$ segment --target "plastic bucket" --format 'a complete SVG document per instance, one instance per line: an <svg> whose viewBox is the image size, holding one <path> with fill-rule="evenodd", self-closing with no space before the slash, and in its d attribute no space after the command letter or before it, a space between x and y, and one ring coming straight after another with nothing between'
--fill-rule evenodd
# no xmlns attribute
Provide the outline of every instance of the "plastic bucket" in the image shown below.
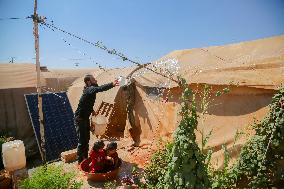
<svg viewBox="0 0 284 189"><path fill-rule="evenodd" d="M95 135L103 135L105 132L107 127L108 121L106 117L102 115L97 115L96 117L92 118L92 127L93 125Z"/></svg>
<svg viewBox="0 0 284 189"><path fill-rule="evenodd" d="M16 140L8 142L2 144L2 148L3 162L4 166L7 171L14 171L18 169L24 168L26 165L25 147L23 141L19 140Z"/></svg>
<svg viewBox="0 0 284 189"><path fill-rule="evenodd" d="M119 86L123 86L127 85L128 82L126 78L127 77L121 76L118 77Z"/></svg>

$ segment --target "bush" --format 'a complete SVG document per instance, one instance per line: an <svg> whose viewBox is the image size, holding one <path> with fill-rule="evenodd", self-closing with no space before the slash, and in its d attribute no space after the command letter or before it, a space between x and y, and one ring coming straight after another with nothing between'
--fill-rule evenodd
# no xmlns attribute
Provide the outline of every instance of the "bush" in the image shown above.
<svg viewBox="0 0 284 189"><path fill-rule="evenodd" d="M82 184L82 182L77 182L79 181L74 180L75 174L73 173L65 173L62 166L49 165L45 165L40 167L33 173L31 178L28 178L21 182L19 189L37 189L41 188L48 189L77 189L81 188Z"/></svg>
<svg viewBox="0 0 284 189"><path fill-rule="evenodd" d="M263 119L261 123L254 125L256 133L246 144L242 149L240 157L233 170L238 173L238 177L236 183L243 179L247 180L249 188L269 188L273 186L276 178L280 182L284 183L284 173L278 177L277 172L277 162L284 159L284 153L283 149L284 143L284 106L283 108L284 100L284 87L272 98L272 102L270 105L270 110L267 116Z"/></svg>
<svg viewBox="0 0 284 189"><path fill-rule="evenodd" d="M167 166L170 162L170 153L172 149L173 144L172 143L168 143L153 154L151 158L150 162L146 167L144 171L145 172L145 176L148 182L147 184L156 185L158 182L159 177L164 177L167 170L166 168Z"/></svg>
<svg viewBox="0 0 284 189"><path fill-rule="evenodd" d="M175 188L179 189L188 188L203 188L205 189L210 188L211 183L206 169L205 162L206 157L202 153L196 142L196 137L194 131L196 130L198 122L197 119L197 113L196 109L195 98L191 90L188 85L184 79L180 78L180 85L183 91L181 99L182 100L180 113L182 117L179 125L174 134L174 140L172 149L170 153L170 163L168 163L166 173L164 177L160 177L156 188L166 189L170 189Z"/></svg>
<svg viewBox="0 0 284 189"><path fill-rule="evenodd" d="M116 183L112 181L109 181L105 183L103 187L103 189L116 189L117 187L116 188Z"/></svg>

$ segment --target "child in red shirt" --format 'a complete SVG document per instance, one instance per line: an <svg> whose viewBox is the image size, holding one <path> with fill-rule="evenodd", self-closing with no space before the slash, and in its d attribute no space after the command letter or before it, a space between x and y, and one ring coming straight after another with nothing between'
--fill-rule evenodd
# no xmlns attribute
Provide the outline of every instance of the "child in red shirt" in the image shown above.
<svg viewBox="0 0 284 189"><path fill-rule="evenodd" d="M102 173L104 171L104 167L106 162L106 154L104 150L103 151L104 146L105 146L103 141L101 140L95 142L91 151L89 155L90 155L91 163L90 168L90 172L93 173Z"/></svg>
<svg viewBox="0 0 284 189"><path fill-rule="evenodd" d="M119 159L118 154L116 150L117 150L117 143L115 142L110 142L107 146L105 151L107 156L111 158L110 159L111 161L107 163L108 167L107 168L108 170L112 170L118 167L119 165Z"/></svg>

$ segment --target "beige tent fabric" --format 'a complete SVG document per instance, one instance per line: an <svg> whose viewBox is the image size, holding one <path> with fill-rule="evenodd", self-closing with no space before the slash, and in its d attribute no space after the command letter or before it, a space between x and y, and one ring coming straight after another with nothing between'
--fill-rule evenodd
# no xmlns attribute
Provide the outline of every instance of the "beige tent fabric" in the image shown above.
<svg viewBox="0 0 284 189"><path fill-rule="evenodd" d="M37 145L34 136L24 97L24 94L28 94L36 92L36 69L35 65L31 64L0 64L0 131L6 131L10 132L15 137L24 141L27 151L27 156L34 153L37 149Z"/></svg>
<svg viewBox="0 0 284 189"><path fill-rule="evenodd" d="M137 67L130 67L128 68L124 68L118 69L120 68L114 69L108 70L108 71L101 74L96 77L97 80L99 85L105 84L113 81L120 76L128 77L127 76ZM120 87L115 87L111 89L106 93L105 92L99 93L98 92L96 102L94 108L97 109L101 102L102 101L104 101L110 103L114 103L117 96L118 91L122 88Z"/></svg>
<svg viewBox="0 0 284 189"><path fill-rule="evenodd" d="M103 101L112 104L114 104L114 108L112 114L109 118L109 121L107 133L109 136L113 135L118 136L122 136L126 120L126 110L125 112L126 105L125 96L121 87L115 87L105 92L97 93L96 101L94 106L94 110L97 111L102 102ZM94 75L98 82L98 85L106 84L114 81L116 77L122 76L126 77L137 67L131 67L127 68L115 69L110 69L104 72L95 72ZM68 90L68 97L72 107L73 111L75 111L77 107L78 103L83 91L84 86L83 77L76 80Z"/></svg>
<svg viewBox="0 0 284 189"><path fill-rule="evenodd" d="M216 168L220 168L223 164L224 158L222 147L223 143L227 146L232 157L232 163L238 157L241 147L253 133L249 128L249 125L253 124L255 120L261 120L266 115L269 104L276 88L284 82L284 35L270 38L236 44L198 49L175 51L160 59L165 60L168 58L175 58L179 61L180 69L180 75L189 81L190 87L195 91L200 91L203 83L213 87L211 94L214 98L208 111L204 116L200 116L197 134L197 142L201 145L201 130L206 136L212 129L212 133L207 144L206 148L212 147L214 151L212 158L212 162ZM135 78L137 86L134 112L136 121L137 131L137 137L139 137L140 145L147 143L152 144L156 142L161 138L171 138L174 131L177 126L180 119L178 115L180 108L180 102L179 98L181 92L176 83L171 82L170 86L170 90L165 90L160 97L151 94L154 89L163 86L167 79L148 71L140 77ZM216 91L221 91L226 87L230 88L230 92L219 97L215 97ZM238 140L234 141L237 132L243 133ZM199 105L201 100L196 98ZM169 102L165 102L167 96Z"/></svg>
<svg viewBox="0 0 284 189"><path fill-rule="evenodd" d="M213 87L212 96L215 96L217 91L221 91L226 87L230 87L230 92L219 97L216 97L206 115L200 118L198 129L206 135L212 130L212 134L209 139L207 146L213 147L214 151L212 162L218 167L222 166L223 157L222 144L226 144L230 150L233 160L237 158L241 148L248 138L248 134L253 134L247 127L255 121L263 118L268 110L267 105L269 104L277 86L283 82L283 48L284 36L280 36L271 38L217 47L213 47L180 51L175 51L161 59L172 57L179 59L181 75L190 81L190 85L193 90L199 90L203 86L199 86L195 83L205 83ZM171 138L174 131L177 126L180 119L178 115L180 107L179 97L181 93L180 89L172 81L170 90L163 93L162 97L156 97L151 94L158 86L160 87L165 82L165 78L149 72L141 76L135 78L136 83L134 112L135 118L135 136L140 145L155 143L161 138L166 139ZM108 91L98 94L94 109L96 110L102 101L110 103L116 103L116 108L110 122L108 132L109 136L115 135L121 136L126 123L125 121L126 117L124 95L124 91L117 87ZM100 74L96 77L100 85L110 82L114 78L120 75L126 76L132 69L115 69ZM80 83L74 82L68 93L72 106L76 108L84 86L82 77ZM241 132L245 133L237 141L233 141L237 132ZM197 131L197 141L201 145L201 134ZM232 61L226 64L216 56L222 57L223 54L223 59ZM168 96L168 102L164 102ZM197 99L199 103L201 99Z"/></svg>
<svg viewBox="0 0 284 189"><path fill-rule="evenodd" d="M84 81L84 76L87 74L85 74L75 80L68 89L67 92L68 97L72 108L74 112L76 110L78 103L83 91L84 85L85 85L83 79ZM99 69L95 69L97 70L93 70L90 74L94 75L94 77L96 77L102 73L103 73L103 70Z"/></svg>
<svg viewBox="0 0 284 189"><path fill-rule="evenodd" d="M109 118L109 123L107 128L106 135L110 136L123 137L125 125L126 125L126 95L123 89L123 87L118 86L113 88L106 92L99 93L97 94L97 98L94 106L94 110L97 110L101 103L103 101L114 105L113 111ZM118 76L122 76L127 77L132 71L136 69L136 67L128 67L130 68L115 69L109 70L109 71L102 74L97 77L99 84L103 84L114 81L114 79L120 77Z"/></svg>
<svg viewBox="0 0 284 189"><path fill-rule="evenodd" d="M284 35L252 41L228 45L194 49L173 51L159 60L160 61L170 59L176 59L180 67L179 74L186 79L190 83L204 83L218 85L225 85L233 82L233 83L245 86L252 86L261 88L276 89L284 80ZM166 79L151 72L147 71L147 73L140 77L136 77L136 81L143 86L148 86L157 87L164 83ZM153 68L154 63L147 67ZM173 82L173 86L177 86Z"/></svg>
<svg viewBox="0 0 284 189"><path fill-rule="evenodd" d="M196 84L205 83L213 87L212 95L214 96L217 91L229 86L231 91L214 100L204 119L200 118L198 129L207 134L214 129L207 145L214 148L213 161L217 167L221 167L223 158L221 144L227 144L231 151L233 158L238 156L240 148L248 137L244 135L233 147L236 130L250 133L247 128L255 119L260 120L266 114L268 105L275 90L284 80L284 35L270 38L236 44L214 47L175 51L160 59L174 58L178 60L180 67L180 74L188 80L192 89L197 90L201 88ZM179 98L181 91L173 81L169 90L163 93L162 97L155 97L150 93L155 89L165 83L165 78L149 72L135 78L136 83L134 112L135 118L135 133L140 145L155 142L160 138L170 138L180 119L178 115L180 104ZM13 129L14 134L27 141L32 131L32 127L27 123L29 119L23 95L35 91L36 81L35 64L0 64L0 116L1 121L0 130L6 128ZM42 85L60 90L75 80L68 89L68 95L72 108L76 110L84 85L82 77L87 73L76 71L51 70L42 74ZM107 135L122 136L126 123L126 102L124 91L120 86L98 94L94 109L97 109L102 101L116 104L108 126ZM99 85L110 82L119 75L126 76L132 72L136 67L130 68L112 69L105 72L95 69L91 71L97 79ZM197 140L200 144L200 133L197 133ZM167 98L168 102L162 102Z"/></svg>
<svg viewBox="0 0 284 189"><path fill-rule="evenodd" d="M94 77L98 80L98 85L108 84L106 83L113 82L117 77L122 76L126 77L136 68L134 67L129 67L131 68L114 69L110 69L106 71L101 70L93 72ZM84 85L83 77L76 79L72 84L72 85L68 90L67 94L73 110L74 111L76 110L78 103L83 91ZM98 93L97 96L96 102L94 106L95 111L99 107L102 101L104 101L110 103L114 103L118 93L120 87L114 87L106 92Z"/></svg>
<svg viewBox="0 0 284 189"><path fill-rule="evenodd" d="M46 89L50 91L67 91L67 90L75 80L87 74L90 74L94 72L99 72L100 74L100 70L98 69L92 68L94 69L88 68L90 69L50 69L47 71L42 72L41 74L44 79L43 83L42 85L47 87Z"/></svg>
<svg viewBox="0 0 284 189"><path fill-rule="evenodd" d="M234 86L230 87L230 92L219 97L215 97L217 91L220 91L227 86L211 86L212 88L211 95L216 98L211 103L207 113L203 116L201 115L200 108L198 108L199 118L198 132L196 132L197 136L197 142L201 147L201 132L206 136L213 130L205 149L213 148L214 153L212 157L212 162L216 168L221 168L224 159L222 147L224 143L228 148L232 157L233 162L239 154L241 148L246 141L253 132L249 129L249 125L253 124L255 120L260 120L264 117L268 110L267 106L271 101L271 99L275 91L270 89L261 89L245 87L240 87ZM181 117L177 115L180 110L180 102L179 98L181 94L180 88L172 88L169 93L169 98L168 102L163 101L167 95L160 98L154 98L150 96L146 87L141 87L137 87L134 112L135 115L137 136L139 139L141 145L148 144L152 145L161 139L166 140L173 137L171 136L178 125L180 118ZM189 86L195 91L201 90L202 86L193 85ZM243 133L235 142L236 132ZM201 105L201 99L197 97L197 104Z"/></svg>
<svg viewBox="0 0 284 189"><path fill-rule="evenodd" d="M0 64L0 131L9 131L15 138L23 140L26 148L26 155L29 156L33 154L37 151L37 146L29 115L24 96L26 94L36 93L36 65L28 63L24 63L22 64ZM68 88L72 81L77 78L97 69L86 69L82 70L79 69L75 70L56 70L46 71L41 73L41 85L45 86L41 92L46 92L45 89L49 91L54 92L61 91L59 90L63 88L61 86Z"/></svg>
<svg viewBox="0 0 284 189"><path fill-rule="evenodd" d="M24 94L29 94L37 92L35 87L26 87L24 88L19 88L1 89L0 92L0 131L8 131L16 138L24 141L25 147L27 150L27 156L35 153L37 149L37 145L34 137L34 133L32 128L30 119L26 105L25 99L24 98Z"/></svg>
<svg viewBox="0 0 284 189"><path fill-rule="evenodd" d="M35 87L36 85L36 68L34 64L0 64L0 89L18 88L31 87Z"/></svg>

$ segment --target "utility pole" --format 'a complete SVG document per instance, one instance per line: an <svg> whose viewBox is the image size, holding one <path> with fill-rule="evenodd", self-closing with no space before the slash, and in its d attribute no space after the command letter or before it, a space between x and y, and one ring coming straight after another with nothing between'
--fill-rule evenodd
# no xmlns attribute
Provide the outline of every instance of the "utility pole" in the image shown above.
<svg viewBox="0 0 284 189"><path fill-rule="evenodd" d="M16 57L11 57L11 61L10 59L9 63L14 63L14 58Z"/></svg>
<svg viewBox="0 0 284 189"><path fill-rule="evenodd" d="M46 158L45 141L44 122L42 108L42 96L41 91L40 72L39 51L39 40L38 27L38 23L41 22L41 21L37 13L37 0L34 0L34 13L32 16L34 25L34 29L33 33L35 38L35 44L36 62L37 80L37 84L38 102L39 122L40 124L40 132L41 144L40 149L41 156L43 163L46 163Z"/></svg>

